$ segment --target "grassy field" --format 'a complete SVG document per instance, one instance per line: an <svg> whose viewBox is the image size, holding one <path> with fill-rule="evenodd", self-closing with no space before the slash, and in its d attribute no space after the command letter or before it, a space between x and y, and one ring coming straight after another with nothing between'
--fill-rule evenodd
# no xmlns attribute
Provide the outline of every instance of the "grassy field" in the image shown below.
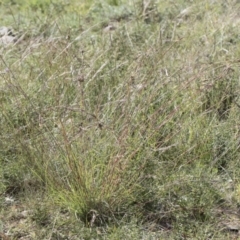
<svg viewBox="0 0 240 240"><path fill-rule="evenodd" d="M0 4L0 20L2 26L10 27L16 37L16 43L0 45L0 238L4 240L15 239L29 240L124 239L240 239L240 29L240 3L236 0L186 0L167 1L155 0L94 0L90 1L40 0L2 0Z"/></svg>

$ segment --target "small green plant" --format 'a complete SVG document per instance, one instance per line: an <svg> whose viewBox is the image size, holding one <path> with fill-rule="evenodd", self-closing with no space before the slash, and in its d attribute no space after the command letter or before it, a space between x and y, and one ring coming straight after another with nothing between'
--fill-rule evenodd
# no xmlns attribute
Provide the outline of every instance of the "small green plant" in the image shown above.
<svg viewBox="0 0 240 240"><path fill-rule="evenodd" d="M50 216L48 210L48 209L43 206L37 206L37 207L34 211L31 217L33 221L35 221L38 225L43 226L41 227L47 226L49 225L51 221Z"/></svg>

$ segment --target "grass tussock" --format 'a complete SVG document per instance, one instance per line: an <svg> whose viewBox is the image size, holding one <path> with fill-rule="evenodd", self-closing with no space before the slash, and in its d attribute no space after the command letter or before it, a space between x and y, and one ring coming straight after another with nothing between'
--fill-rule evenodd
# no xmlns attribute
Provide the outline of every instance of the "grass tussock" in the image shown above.
<svg viewBox="0 0 240 240"><path fill-rule="evenodd" d="M2 225L0 233L15 238L19 235L19 213L25 220L24 236L33 239L216 239L234 239L240 228L238 209L240 201L239 167L240 163L239 136L240 104L238 94L240 89L239 80L239 3L235 1L178 1L174 2L150 1L90 1L86 3L75 1L71 3L47 1L9 1L1 3L2 24L12 27L18 40L14 44L0 46L0 172L1 212L7 218L0 218ZM16 201L22 206L15 209ZM14 227L10 219L15 219Z"/></svg>

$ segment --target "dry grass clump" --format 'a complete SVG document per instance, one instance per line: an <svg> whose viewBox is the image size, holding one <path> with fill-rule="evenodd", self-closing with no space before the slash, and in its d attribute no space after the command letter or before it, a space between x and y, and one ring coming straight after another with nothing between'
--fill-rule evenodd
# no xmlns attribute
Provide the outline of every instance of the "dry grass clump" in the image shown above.
<svg viewBox="0 0 240 240"><path fill-rule="evenodd" d="M1 49L0 62L0 123L0 135L1 195L4 206L4 198L11 196L20 199L25 208L29 200L35 209L27 215L27 221L36 223L36 232L43 230L42 239L63 236L73 239L77 236L116 239L123 236L127 239L177 238L181 239L233 237L232 232L238 232L238 227L232 227L230 215L236 213L239 202L239 123L240 113L238 96L239 86L238 3L220 1L213 3L202 1L194 2L178 1L174 4L157 1L133 1L129 3L116 1L98 3L93 1L91 6L74 3L78 8L62 3L58 6L47 1L45 6L37 2L11 5L12 13L6 12L6 25L10 23L18 30L21 40L15 44ZM43 194L45 200L40 203L34 195ZM11 15L15 21L22 13L25 17L18 22L9 20ZM6 222L2 231L6 233L9 226ZM66 225L71 229L71 234L64 230ZM26 15L30 8L35 14ZM79 17L79 10L84 12L83 17Z"/></svg>

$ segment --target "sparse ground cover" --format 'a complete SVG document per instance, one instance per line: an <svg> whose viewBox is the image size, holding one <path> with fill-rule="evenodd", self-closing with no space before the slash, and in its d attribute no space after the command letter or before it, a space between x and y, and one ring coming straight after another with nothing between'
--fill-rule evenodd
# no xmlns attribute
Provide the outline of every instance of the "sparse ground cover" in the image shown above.
<svg viewBox="0 0 240 240"><path fill-rule="evenodd" d="M5 1L0 2L1 25L11 27L16 42L7 44L1 43L0 51L0 238L5 239L190 239L240 239L240 215L239 211L240 197L240 102L239 98L240 86L240 34L240 3L236 1L159 1L122 1L118 0L94 1L17 1Z"/></svg>

